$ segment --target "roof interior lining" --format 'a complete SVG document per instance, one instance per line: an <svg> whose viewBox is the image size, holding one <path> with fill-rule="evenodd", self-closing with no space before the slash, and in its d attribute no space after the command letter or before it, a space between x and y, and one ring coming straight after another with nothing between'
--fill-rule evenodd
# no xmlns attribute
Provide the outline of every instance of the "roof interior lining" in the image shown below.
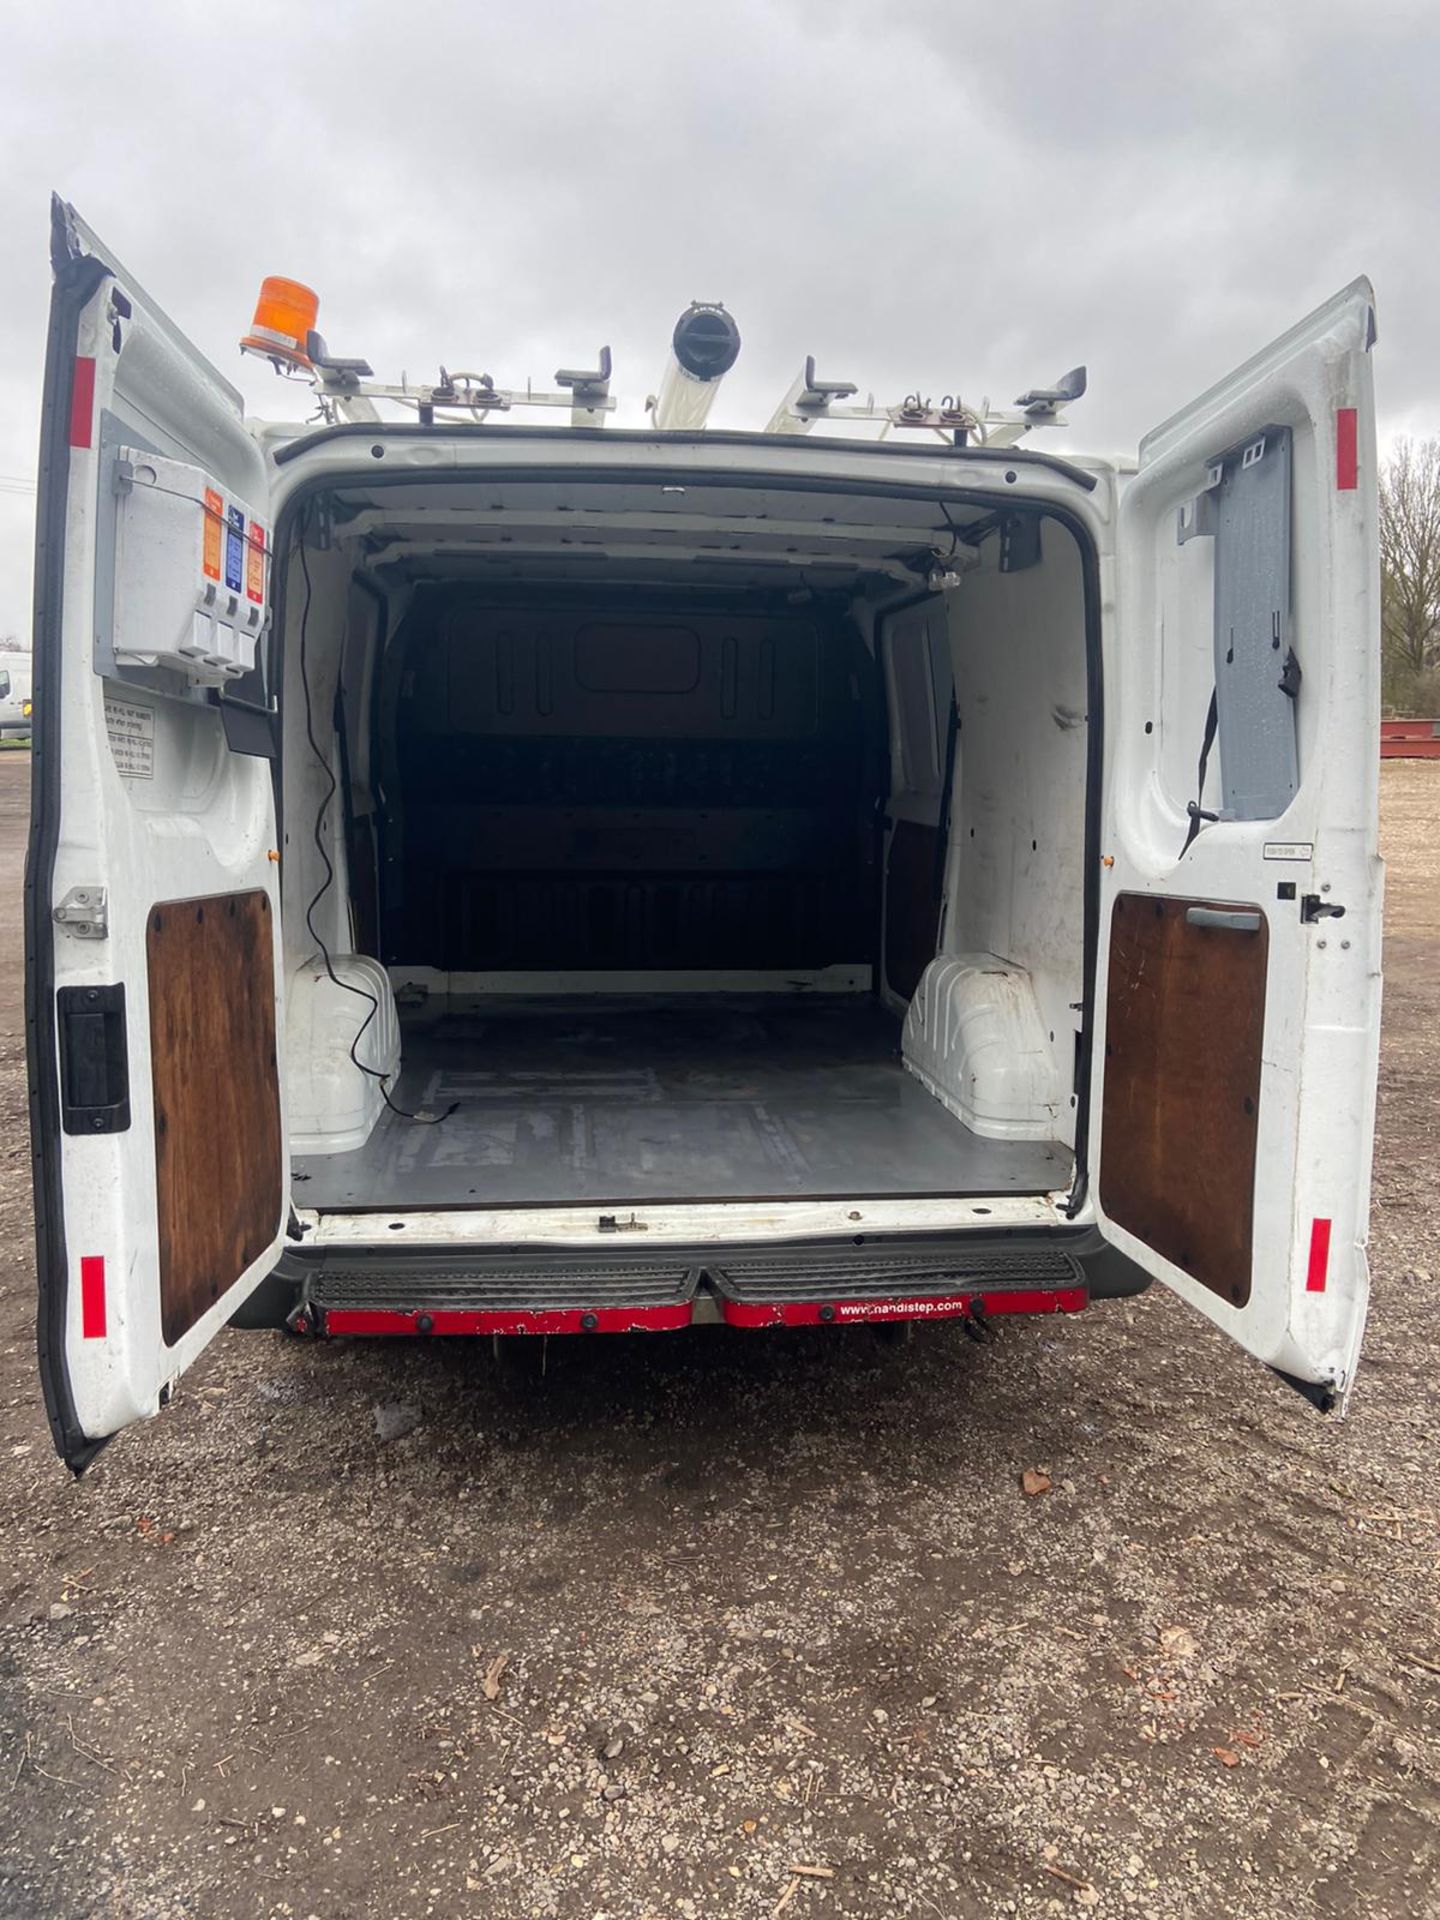
<svg viewBox="0 0 1440 1920"><path fill-rule="evenodd" d="M963 541L964 528L989 518L989 510L969 504L949 505L925 494L841 494L823 489L700 486L650 482L435 482L408 484L339 487L333 495L336 536L354 549L358 567L383 578L573 577L602 570L606 580L682 578L689 584L720 583L828 584L855 592L870 578L883 589L924 579L938 561L960 571L977 563L978 552Z"/></svg>

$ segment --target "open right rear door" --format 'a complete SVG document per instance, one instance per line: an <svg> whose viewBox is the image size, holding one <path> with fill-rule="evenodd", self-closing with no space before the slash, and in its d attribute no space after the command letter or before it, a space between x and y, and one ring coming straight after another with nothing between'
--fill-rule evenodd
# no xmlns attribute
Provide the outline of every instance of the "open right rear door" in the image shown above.
<svg viewBox="0 0 1440 1920"><path fill-rule="evenodd" d="M1377 849L1379 670L1378 496L1370 348L1375 338L1373 292L1361 279L1148 437L1119 507L1118 619L1106 637L1107 736L1091 1139L1097 1209L1106 1238L1325 1408L1343 1402L1353 1380L1368 1300L1366 1248L1379 1029L1382 872Z"/></svg>

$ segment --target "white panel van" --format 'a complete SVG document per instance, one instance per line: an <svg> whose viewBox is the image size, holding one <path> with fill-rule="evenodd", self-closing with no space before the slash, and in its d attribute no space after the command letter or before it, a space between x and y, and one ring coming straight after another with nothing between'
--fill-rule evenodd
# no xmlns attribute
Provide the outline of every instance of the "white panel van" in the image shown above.
<svg viewBox="0 0 1440 1920"><path fill-rule="evenodd" d="M28 653L0 652L0 732L29 735L32 723L32 685L31 660Z"/></svg>
<svg viewBox="0 0 1440 1920"><path fill-rule="evenodd" d="M71 209L58 203L40 487L33 835L26 916L42 1372L56 1447L77 1470L119 1429L162 1408L177 1378L230 1321L313 1337L535 1335L960 1318L978 1335L1001 1313L1074 1312L1157 1279L1324 1409L1344 1405L1361 1345L1380 997L1377 501L1370 286L1360 280L1146 437L1136 462L1043 453L1032 442L1080 382L1025 397L1008 421L914 397L882 420L808 367L765 432L707 432L699 396L739 348L721 308L687 318L649 426L608 427L609 367L557 377L571 415L547 427L476 375L383 390L307 330L252 335L317 386L319 421L263 426Z"/></svg>

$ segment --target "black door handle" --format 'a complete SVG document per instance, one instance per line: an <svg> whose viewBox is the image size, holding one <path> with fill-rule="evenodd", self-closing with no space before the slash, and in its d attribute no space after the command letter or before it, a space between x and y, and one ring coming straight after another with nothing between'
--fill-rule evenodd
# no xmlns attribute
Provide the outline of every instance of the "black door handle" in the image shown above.
<svg viewBox="0 0 1440 1920"><path fill-rule="evenodd" d="M69 1134L108 1134L128 1130L130 1120L124 985L60 988L57 993L60 1052L62 1127Z"/></svg>

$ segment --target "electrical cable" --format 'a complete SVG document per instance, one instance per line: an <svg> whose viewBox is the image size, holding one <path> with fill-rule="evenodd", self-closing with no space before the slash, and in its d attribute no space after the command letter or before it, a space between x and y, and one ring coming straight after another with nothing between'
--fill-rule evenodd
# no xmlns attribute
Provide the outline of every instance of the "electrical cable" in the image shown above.
<svg viewBox="0 0 1440 1920"><path fill-rule="evenodd" d="M335 868L323 839L325 814L339 787L330 761L322 754L315 732L308 669L308 629L313 591L305 541L305 528L301 528L299 551L305 594L300 623L299 662L307 741L329 784L317 810L313 831L314 843L325 869L325 877L305 909L305 926L318 949L329 981L337 987L368 1002L369 1010L350 1044L349 1057L359 1071L377 1082L386 1107L400 1118L420 1124L439 1125L456 1111L460 1103L455 1101L440 1115L427 1115L404 1109L392 1099L388 1086L389 1075L359 1059L357 1048L380 1012L380 1000L368 989L338 977L328 946L313 922L313 912L335 881Z"/></svg>
<svg viewBox="0 0 1440 1920"><path fill-rule="evenodd" d="M942 497L937 503L940 507L945 520L951 534L951 548L946 560L953 559L957 554L961 539L961 529L956 525L947 503Z"/></svg>

